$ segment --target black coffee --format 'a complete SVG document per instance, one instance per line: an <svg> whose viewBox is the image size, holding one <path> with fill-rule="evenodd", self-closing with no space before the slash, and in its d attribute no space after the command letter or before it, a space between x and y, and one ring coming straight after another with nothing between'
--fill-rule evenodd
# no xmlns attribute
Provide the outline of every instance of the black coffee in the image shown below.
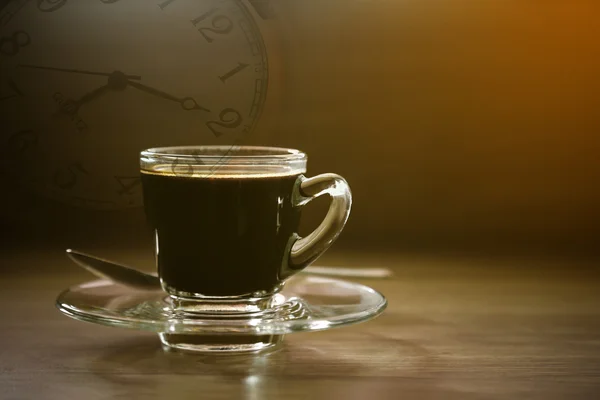
<svg viewBox="0 0 600 400"><path fill-rule="evenodd" d="M282 263L289 255L284 253L289 240L298 229L300 213L298 209L293 207L291 199L294 184L298 176L238 177L189 178L147 173L142 173L145 208L148 220L157 233L158 239L157 265L164 285L177 291L212 296L243 295L275 287L282 280L281 273Z"/></svg>

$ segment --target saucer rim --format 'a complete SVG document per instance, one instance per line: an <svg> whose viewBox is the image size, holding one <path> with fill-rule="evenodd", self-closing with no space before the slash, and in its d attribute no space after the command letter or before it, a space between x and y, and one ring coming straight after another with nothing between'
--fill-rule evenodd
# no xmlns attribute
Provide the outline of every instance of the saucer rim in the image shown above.
<svg viewBox="0 0 600 400"><path fill-rule="evenodd" d="M379 297L381 301L363 311L345 314L345 318L331 321L322 319L313 320L309 318L302 321L296 320L288 326L282 327L283 322L279 320L271 324L264 322L253 330L248 327L253 319L245 319L238 321L228 320L226 325L222 325L223 320L170 318L165 320L136 318L127 320L119 318L112 318L103 313L97 313L80 310L61 300L68 294L86 285L115 286L128 287L107 279L100 279L92 280L73 285L61 291L56 298L55 303L56 308L63 314L78 321L113 327L158 333L182 333L176 327L182 324L188 326L190 330L184 334L199 335L213 335L217 334L236 335L282 335L294 333L313 332L321 331L358 324L376 318L384 312L388 305L387 298L379 291L369 286L359 283L342 279L322 276L316 277L311 276L310 279L316 279L327 282L334 282L338 284L351 285ZM144 291L149 293L158 292L166 293L160 289ZM237 327L244 330L239 332L231 331ZM303 300L302 296L295 296L290 298ZM132 292L145 292L139 289L131 289ZM290 281L301 278L291 277ZM280 325L277 329L272 325ZM214 324L215 320L222 323Z"/></svg>

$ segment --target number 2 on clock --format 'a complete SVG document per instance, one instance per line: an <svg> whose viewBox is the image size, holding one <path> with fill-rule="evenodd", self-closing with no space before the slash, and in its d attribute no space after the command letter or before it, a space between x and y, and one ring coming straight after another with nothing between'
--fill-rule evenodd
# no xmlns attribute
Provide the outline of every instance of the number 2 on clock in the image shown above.
<svg viewBox="0 0 600 400"><path fill-rule="evenodd" d="M221 137L224 133L220 128L232 129L236 128L241 125L243 120L241 114L236 110L231 108L223 109L219 115L219 121L209 121L205 124L213 133L215 137Z"/></svg>

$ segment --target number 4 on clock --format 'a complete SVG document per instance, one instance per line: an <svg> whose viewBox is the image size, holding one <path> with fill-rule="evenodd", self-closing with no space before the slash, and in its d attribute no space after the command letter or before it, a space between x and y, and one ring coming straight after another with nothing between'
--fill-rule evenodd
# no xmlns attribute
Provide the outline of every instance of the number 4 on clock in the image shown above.
<svg viewBox="0 0 600 400"><path fill-rule="evenodd" d="M141 179L142 178L138 177L115 176L115 179L119 184L122 188L117 192L122 195L126 194L128 195L133 194L133 189L134 189L141 184Z"/></svg>

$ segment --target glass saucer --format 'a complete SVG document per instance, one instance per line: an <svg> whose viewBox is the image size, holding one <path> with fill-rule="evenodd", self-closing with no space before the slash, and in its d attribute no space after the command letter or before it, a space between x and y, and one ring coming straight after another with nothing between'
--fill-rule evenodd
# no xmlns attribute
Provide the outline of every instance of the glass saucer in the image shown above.
<svg viewBox="0 0 600 400"><path fill-rule="evenodd" d="M317 331L363 322L375 317L385 310L387 302L382 294L367 286L338 279L300 274L289 279L282 291L275 295L274 306L259 315L215 316L182 316L174 311L169 298L162 290L147 291L134 289L108 280L97 280L74 286L62 292L58 297L56 303L58 309L68 316L78 320L112 326L157 332L166 350L201 352L221 352L230 353L263 351L277 347L282 341L283 335L291 333Z"/></svg>

